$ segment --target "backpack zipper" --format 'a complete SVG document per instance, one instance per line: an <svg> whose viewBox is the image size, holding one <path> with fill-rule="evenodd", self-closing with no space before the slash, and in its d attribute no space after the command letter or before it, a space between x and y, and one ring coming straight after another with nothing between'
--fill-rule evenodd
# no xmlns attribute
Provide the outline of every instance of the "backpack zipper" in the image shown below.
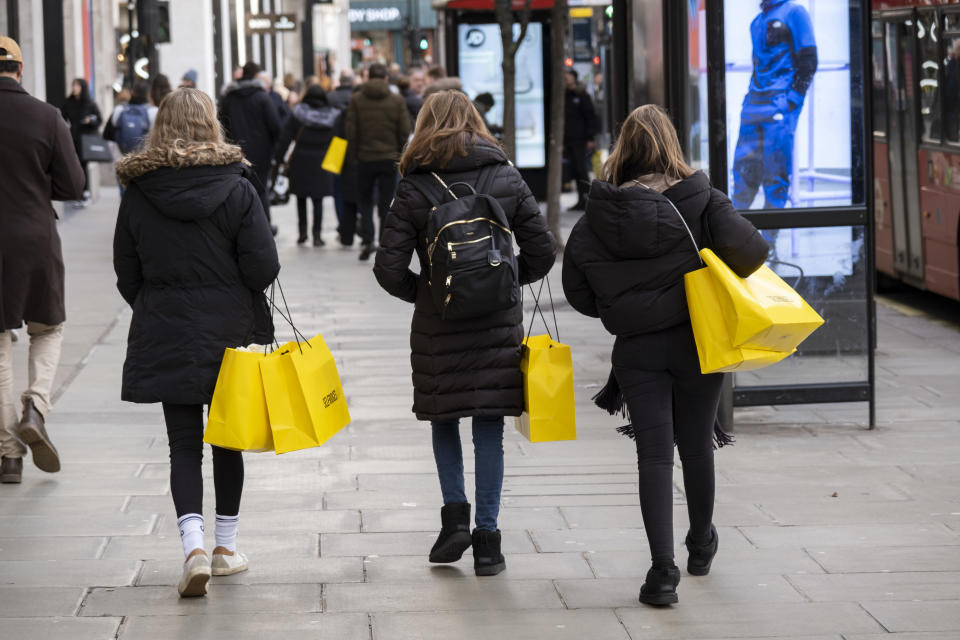
<svg viewBox="0 0 960 640"><path fill-rule="evenodd" d="M432 257L437 245L440 236L446 229L455 225L475 223L484 221L501 229L512 236L512 231L497 222L485 217L468 220L458 220L446 224L438 230L432 242L428 245L427 250L429 263L432 267Z"/></svg>
<svg viewBox="0 0 960 640"><path fill-rule="evenodd" d="M451 260L456 260L456 251L454 247L465 245L474 244L488 240L493 236L489 235L480 238L468 241L454 242L447 242L447 249Z"/></svg>

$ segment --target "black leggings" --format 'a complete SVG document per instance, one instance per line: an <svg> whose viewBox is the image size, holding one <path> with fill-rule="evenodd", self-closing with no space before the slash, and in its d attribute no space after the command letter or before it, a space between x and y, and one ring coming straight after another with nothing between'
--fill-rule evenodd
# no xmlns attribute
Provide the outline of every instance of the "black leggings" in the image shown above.
<svg viewBox="0 0 960 640"><path fill-rule="evenodd" d="M701 375L691 327L688 323L664 331L617 339L612 357L616 377L628 406L636 435L641 509L652 557L655 563L673 559L673 449L675 441L681 459L691 534L698 542L709 539L713 513L715 488L713 450L713 428L723 379L722 374Z"/></svg>
<svg viewBox="0 0 960 640"><path fill-rule="evenodd" d="M186 405L162 403L169 441L171 470L170 475L171 492L178 518L187 513L202 513L203 484L202 471L203 441L203 405ZM238 516L244 479L244 466L241 452L224 449L212 445L214 478L216 501L216 514L231 516Z"/></svg>
<svg viewBox="0 0 960 640"><path fill-rule="evenodd" d="M298 228L299 234L301 238L307 238L308 216L307 212L308 204L308 200L312 200L313 206L313 216L312 235L314 239L319 238L321 234L323 214L322 198L310 198L301 196L297 196Z"/></svg>

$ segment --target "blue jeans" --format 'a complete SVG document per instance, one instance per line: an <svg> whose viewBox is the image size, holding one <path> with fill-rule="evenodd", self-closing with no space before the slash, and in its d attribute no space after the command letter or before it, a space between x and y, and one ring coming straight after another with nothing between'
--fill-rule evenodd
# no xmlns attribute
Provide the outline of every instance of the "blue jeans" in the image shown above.
<svg viewBox="0 0 960 640"><path fill-rule="evenodd" d="M475 521L477 530L496 531L504 473L503 450L503 417L474 416L472 428L475 458L476 495L475 500ZM468 502L465 492L463 460L458 419L432 422L432 440L444 504Z"/></svg>

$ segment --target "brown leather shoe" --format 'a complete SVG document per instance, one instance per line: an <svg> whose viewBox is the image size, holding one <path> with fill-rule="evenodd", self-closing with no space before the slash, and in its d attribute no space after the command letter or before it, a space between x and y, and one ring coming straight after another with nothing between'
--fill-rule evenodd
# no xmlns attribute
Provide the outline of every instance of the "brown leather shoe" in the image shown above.
<svg viewBox="0 0 960 640"><path fill-rule="evenodd" d="M13 484L20 483L22 476L22 458L14 458L2 457L0 460L0 483L9 483Z"/></svg>
<svg viewBox="0 0 960 640"><path fill-rule="evenodd" d="M22 442L31 449L35 465L41 470L52 473L60 471L60 462L58 452L50 440L46 432L44 417L35 407L32 400L27 399L24 403L23 415L16 429L15 436Z"/></svg>

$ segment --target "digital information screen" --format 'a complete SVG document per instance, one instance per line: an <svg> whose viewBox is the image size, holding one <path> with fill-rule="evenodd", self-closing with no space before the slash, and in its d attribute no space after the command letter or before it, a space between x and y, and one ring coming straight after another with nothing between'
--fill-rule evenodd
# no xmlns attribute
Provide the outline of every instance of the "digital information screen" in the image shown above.
<svg viewBox="0 0 960 640"><path fill-rule="evenodd" d="M516 54L516 148L518 168L535 169L544 168L546 159L543 51L543 29L541 23L531 22L528 26L527 33ZM459 74L464 90L471 99L482 93L490 93L496 103L487 114L489 124L503 126L503 102L502 47L499 26L495 24L459 24L458 29L458 56ZM519 25L514 24L514 37L519 36Z"/></svg>

